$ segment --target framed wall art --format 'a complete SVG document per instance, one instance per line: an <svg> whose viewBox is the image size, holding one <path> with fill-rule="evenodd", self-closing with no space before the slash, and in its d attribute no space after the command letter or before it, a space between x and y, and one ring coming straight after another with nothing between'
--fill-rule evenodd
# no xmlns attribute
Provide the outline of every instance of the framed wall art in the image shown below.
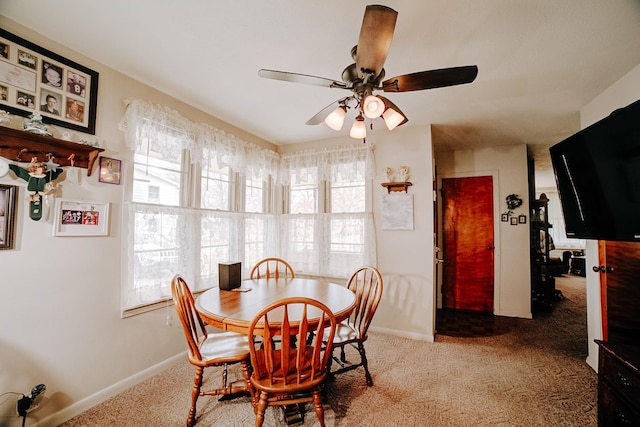
<svg viewBox="0 0 640 427"><path fill-rule="evenodd" d="M109 215L109 203L86 202L63 200L57 200L55 214L53 236L106 236L108 233Z"/></svg>
<svg viewBox="0 0 640 427"><path fill-rule="evenodd" d="M99 162L99 174L98 178L99 182L114 184L118 185L120 184L121 168L121 161L116 159L101 156Z"/></svg>
<svg viewBox="0 0 640 427"><path fill-rule="evenodd" d="M16 186L6 185L0 184L0 250L5 249L13 249L16 211Z"/></svg>
<svg viewBox="0 0 640 427"><path fill-rule="evenodd" d="M0 108L13 114L26 117L36 112L40 113L43 123L59 126L86 133L95 134L95 130L98 84L98 73L86 67L39 46L0 28Z"/></svg>

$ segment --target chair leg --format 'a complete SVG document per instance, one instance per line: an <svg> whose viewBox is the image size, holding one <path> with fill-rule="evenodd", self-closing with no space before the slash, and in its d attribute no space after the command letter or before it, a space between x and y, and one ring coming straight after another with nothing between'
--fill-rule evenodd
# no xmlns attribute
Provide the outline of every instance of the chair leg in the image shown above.
<svg viewBox="0 0 640 427"><path fill-rule="evenodd" d="M322 405L322 401L320 393L320 390L317 389L313 391L313 400L315 411L321 427L325 427L324 416L324 410Z"/></svg>
<svg viewBox="0 0 640 427"><path fill-rule="evenodd" d="M192 401L187 420L186 425L187 427L191 427L195 424L196 410L196 403L199 396L202 384L203 375L204 367L197 366L194 378L194 386L192 390Z"/></svg>
<svg viewBox="0 0 640 427"><path fill-rule="evenodd" d="M264 416L267 405L267 400L268 394L262 390L260 393L260 398L257 404L254 409L256 416L255 427L262 427L264 420Z"/></svg>
<svg viewBox="0 0 640 427"><path fill-rule="evenodd" d="M256 403L257 403L255 390L250 380L251 372L251 367L248 361L244 360L245 361L241 361L242 374L245 381L247 391L250 393L252 405L255 407Z"/></svg>
<svg viewBox="0 0 640 427"><path fill-rule="evenodd" d="M366 382L368 386L373 386L373 383L371 375L368 369L368 363L364 346L362 342L358 342L358 350L360 354L361 359L361 363L365 370Z"/></svg>

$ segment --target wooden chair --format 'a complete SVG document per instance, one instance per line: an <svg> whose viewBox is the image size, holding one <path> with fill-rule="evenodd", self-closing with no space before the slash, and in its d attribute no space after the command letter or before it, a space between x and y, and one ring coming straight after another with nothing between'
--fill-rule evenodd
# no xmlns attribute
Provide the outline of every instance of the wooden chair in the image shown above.
<svg viewBox="0 0 640 427"><path fill-rule="evenodd" d="M195 424L196 412L196 402L199 396L210 395L229 395L248 391L253 398L253 389L250 382L250 360L248 340L246 336L231 332L208 334L204 323L195 309L194 298L186 282L179 274L172 279L172 293L174 304L185 334L189 349L188 356L189 362L196 367L191 405L186 423L188 427ZM214 366L224 366L222 382L222 387L206 391L201 391L204 368ZM243 378L240 384L227 381L227 364L241 363Z"/></svg>
<svg viewBox="0 0 640 427"><path fill-rule="evenodd" d="M300 297L293 297L277 301L264 308L254 318L249 327L249 341L255 344L250 347L252 368L251 383L255 389L254 400L254 411L256 415L256 427L263 426L265 409L269 406L286 406L312 401L321 426L325 425L320 389L327 375L327 367L331 354L331 339L325 347L322 340L323 335L333 338L336 327L336 319L330 309L320 302L312 299ZM310 317L318 319L315 328L309 321ZM312 333L314 338L309 339ZM278 343L273 339L277 337Z"/></svg>
<svg viewBox="0 0 640 427"><path fill-rule="evenodd" d="M279 258L272 257L270 258L266 258L258 262L252 269L250 273L250 279L256 279L267 278L265 279L273 278L277 279L281 277L286 278L295 278L294 270L288 262Z"/></svg>
<svg viewBox="0 0 640 427"><path fill-rule="evenodd" d="M365 369L366 382L368 386L373 386L373 381L368 366L364 343L367 339L367 332L372 319L375 313L382 295L383 287L383 281L380 273L374 266L363 266L353 273L346 287L356 293L356 307L349 318L338 324L333 342L333 349L340 348L341 354L339 359L332 355L332 360L329 361L329 371L332 376L361 366ZM347 364L345 348L349 344L358 351L360 356L360 363ZM339 369L331 371L332 361L336 362L340 365ZM329 337L325 336L325 342Z"/></svg>

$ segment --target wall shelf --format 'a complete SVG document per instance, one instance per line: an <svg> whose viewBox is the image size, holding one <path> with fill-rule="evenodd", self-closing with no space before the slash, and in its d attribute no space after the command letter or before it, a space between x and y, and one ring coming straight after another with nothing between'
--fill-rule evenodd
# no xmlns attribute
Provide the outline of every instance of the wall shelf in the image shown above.
<svg viewBox="0 0 640 427"><path fill-rule="evenodd" d="M87 176L91 176L94 164L100 152L104 151L104 149L88 145L40 135L28 132L0 126L0 156L10 160L22 162L30 162L33 157L37 157L39 161L45 162L49 160L49 155L53 156L54 161L61 166L71 166L71 156L75 166L87 169Z"/></svg>
<svg viewBox="0 0 640 427"><path fill-rule="evenodd" d="M408 187L413 185L412 184L412 183L408 181L404 181L406 182L389 182L381 183L382 187L383 187L387 188L388 192L388 193L395 192L402 192L400 191L408 192Z"/></svg>

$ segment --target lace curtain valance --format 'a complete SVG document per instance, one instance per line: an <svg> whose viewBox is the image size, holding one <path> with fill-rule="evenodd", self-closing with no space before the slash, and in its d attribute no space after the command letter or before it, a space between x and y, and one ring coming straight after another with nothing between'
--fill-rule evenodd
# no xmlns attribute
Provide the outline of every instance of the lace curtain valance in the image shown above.
<svg viewBox="0 0 640 427"><path fill-rule="evenodd" d="M177 111L143 100L130 98L125 101L128 110L118 126L124 132L127 146L132 150L138 150L145 141L153 141L154 150L160 150L159 154L166 158L175 158L175 141L180 141L182 148L189 149L201 164L208 164L214 159L219 167L227 166L249 177L265 180L270 176L278 183L287 185L292 174L300 175L313 168L318 180L330 181L361 179L373 179L375 175L375 165L372 146L356 145L308 150L281 155L276 152L242 140L210 125L195 123L181 116ZM164 146L166 152L162 152ZM353 166L359 164L364 166Z"/></svg>
<svg viewBox="0 0 640 427"><path fill-rule="evenodd" d="M247 142L212 126L207 124L195 123L181 116L177 111L143 100L130 98L124 101L127 108L125 115L119 124L119 129L124 132L126 145L132 150L138 150L145 141L153 141L154 150L160 150L159 154L166 158L175 158L175 154L169 149L176 144L162 144L164 140L179 141L183 148L190 150L196 157L193 161L208 165L209 160L215 159L219 167L227 166L238 172L250 177L266 180L269 175L277 180L280 160L279 154L271 150L265 149L255 144ZM167 147L166 152L162 152L163 147Z"/></svg>
<svg viewBox="0 0 640 427"><path fill-rule="evenodd" d="M337 147L303 151L284 154L281 161L281 183L287 185L291 175L303 176L309 170L317 170L317 179L334 182L344 180L371 179L375 178L375 165L372 146L353 145L351 146Z"/></svg>

